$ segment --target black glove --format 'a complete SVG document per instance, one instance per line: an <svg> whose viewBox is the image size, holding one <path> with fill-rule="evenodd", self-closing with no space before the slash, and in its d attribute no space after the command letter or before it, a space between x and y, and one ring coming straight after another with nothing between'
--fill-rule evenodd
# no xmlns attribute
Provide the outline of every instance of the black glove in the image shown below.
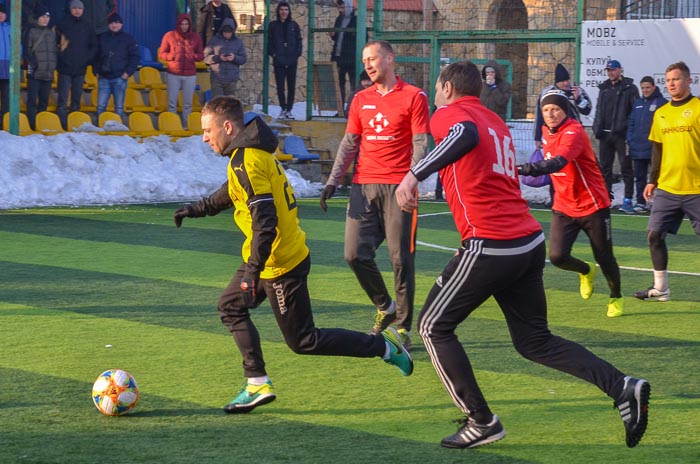
<svg viewBox="0 0 700 464"><path fill-rule="evenodd" d="M526 175L525 173L526 169L525 171L524 165L517 165L516 167L519 175Z"/></svg>
<svg viewBox="0 0 700 464"><path fill-rule="evenodd" d="M259 273L255 271L250 271L246 270L240 284L241 293L244 306L250 308L255 307L256 303L256 290L259 280Z"/></svg>
<svg viewBox="0 0 700 464"><path fill-rule="evenodd" d="M196 217L194 209L192 205L185 205L185 206L178 208L174 213L173 217L176 227L181 227L183 219L186 217Z"/></svg>
<svg viewBox="0 0 700 464"><path fill-rule="evenodd" d="M320 200L320 205L321 209L325 212L327 211L327 207L326 200L332 198L337 188L333 185L327 184L321 193Z"/></svg>

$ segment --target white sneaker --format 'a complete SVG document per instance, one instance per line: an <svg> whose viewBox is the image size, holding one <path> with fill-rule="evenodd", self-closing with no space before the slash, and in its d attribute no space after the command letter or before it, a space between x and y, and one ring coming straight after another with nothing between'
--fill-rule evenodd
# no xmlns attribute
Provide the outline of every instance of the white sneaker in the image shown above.
<svg viewBox="0 0 700 464"><path fill-rule="evenodd" d="M648 288L648 289L636 292L635 293L635 297L641 300L648 300L664 302L670 300L670 287L665 290L658 290L652 286Z"/></svg>

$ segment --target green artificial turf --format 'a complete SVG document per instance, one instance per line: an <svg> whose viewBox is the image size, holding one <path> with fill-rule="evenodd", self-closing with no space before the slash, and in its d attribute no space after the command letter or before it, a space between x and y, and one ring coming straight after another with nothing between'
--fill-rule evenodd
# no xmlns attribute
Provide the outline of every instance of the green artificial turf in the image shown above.
<svg viewBox="0 0 700 464"><path fill-rule="evenodd" d="M474 450L441 449L439 440L457 429L450 421L461 416L441 385L417 334L413 334L415 373L408 378L379 360L294 355L285 345L267 303L253 312L278 400L247 415L229 416L220 411L243 383L240 354L216 315L216 298L240 263L241 236L228 212L211 218L187 219L179 230L172 223L173 205L134 205L130 206L30 209L0 212L0 463L311 463L691 463L700 461L700 387L699 364L700 264L697 238L686 221L679 235L669 237L670 264L671 274L672 302L639 302L630 295L652 283L644 216L613 215L615 252L621 268L626 305L625 316L611 320L605 314L608 297L603 276L599 272L593 297L585 302L578 296L578 275L547 266L545 270L551 329L556 333L581 343L628 374L648 379L653 386L649 428L639 447L626 449L622 423L609 398L587 383L525 360L513 350L503 318L491 299L458 329L489 403L508 431L505 440ZM366 331L373 321L373 310L343 259L344 199L330 201L328 214L320 211L317 200L300 200L300 215L314 263L309 280L316 325ZM417 254L417 309L460 240L444 203L422 203ZM130 371L140 384L141 400L129 415L114 418L101 415L90 401L91 384L99 373L114 366ZM582 234L573 251L576 256L592 261L590 248ZM384 247L376 257L389 283L392 278ZM550 211L534 211L535 216L548 230Z"/></svg>

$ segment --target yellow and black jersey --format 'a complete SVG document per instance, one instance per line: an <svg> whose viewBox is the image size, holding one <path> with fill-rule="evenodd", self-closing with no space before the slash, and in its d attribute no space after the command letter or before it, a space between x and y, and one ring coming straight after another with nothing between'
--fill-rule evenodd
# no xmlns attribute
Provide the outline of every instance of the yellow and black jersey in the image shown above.
<svg viewBox="0 0 700 464"><path fill-rule="evenodd" d="M662 144L661 163L657 186L663 190L673 194L685 195L690 194L700 194L700 99L693 97L680 104L671 102L659 108L655 113L649 139Z"/></svg>
<svg viewBox="0 0 700 464"><path fill-rule="evenodd" d="M235 207L234 220L246 238L242 247L242 259L251 267L260 271L260 278L269 279L281 276L293 269L307 257L309 252L305 242L305 234L299 225L296 199L292 188L282 167L273 154L263 149L255 147L239 147L233 149L228 169L228 193Z"/></svg>

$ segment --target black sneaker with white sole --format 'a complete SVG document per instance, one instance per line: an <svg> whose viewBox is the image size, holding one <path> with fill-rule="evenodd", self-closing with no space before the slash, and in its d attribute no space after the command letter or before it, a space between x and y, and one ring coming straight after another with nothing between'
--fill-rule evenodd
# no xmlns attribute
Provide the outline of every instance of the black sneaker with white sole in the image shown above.
<svg viewBox="0 0 700 464"><path fill-rule="evenodd" d="M441 445L447 448L473 448L491 443L499 440L505 437L506 433L504 428L500 422L498 416L494 415L492 421L488 424L477 424L472 418L468 417L454 421L462 425L456 433L443 439Z"/></svg>
<svg viewBox="0 0 700 464"><path fill-rule="evenodd" d="M626 445L631 448L636 446L642 438L647 427L648 419L648 408L651 388L649 382L643 379L638 379L627 376L624 379L624 385L619 400L613 404L618 409L624 425L626 433Z"/></svg>

